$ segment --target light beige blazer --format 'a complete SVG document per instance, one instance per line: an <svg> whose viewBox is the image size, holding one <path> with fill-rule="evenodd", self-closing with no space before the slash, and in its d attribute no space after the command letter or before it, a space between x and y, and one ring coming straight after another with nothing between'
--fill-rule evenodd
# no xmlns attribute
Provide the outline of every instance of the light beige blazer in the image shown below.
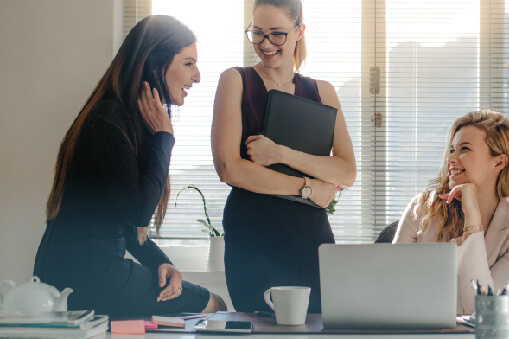
<svg viewBox="0 0 509 339"><path fill-rule="evenodd" d="M483 232L473 233L463 244L461 238L450 240L458 245L457 260L458 288L458 297L457 314L470 314L475 311L474 294L470 281L479 279L481 285L490 285L494 291L502 289L509 279L509 224L509 197L500 200L488 229L485 238ZM418 195L407 206L399 222L393 243L404 242L438 242L437 229L440 220L437 215L431 219L426 230L422 231L422 213L421 208L417 206ZM430 282L434 279L430 276Z"/></svg>

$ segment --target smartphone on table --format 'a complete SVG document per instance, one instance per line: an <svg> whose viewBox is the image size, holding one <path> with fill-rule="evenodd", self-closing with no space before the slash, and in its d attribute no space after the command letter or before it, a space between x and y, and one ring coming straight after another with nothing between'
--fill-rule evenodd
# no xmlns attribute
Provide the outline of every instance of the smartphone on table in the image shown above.
<svg viewBox="0 0 509 339"><path fill-rule="evenodd" d="M252 323L248 321L234 321L212 320L206 320L201 322L200 322L194 326L194 330L201 332L223 332L246 333L252 333Z"/></svg>

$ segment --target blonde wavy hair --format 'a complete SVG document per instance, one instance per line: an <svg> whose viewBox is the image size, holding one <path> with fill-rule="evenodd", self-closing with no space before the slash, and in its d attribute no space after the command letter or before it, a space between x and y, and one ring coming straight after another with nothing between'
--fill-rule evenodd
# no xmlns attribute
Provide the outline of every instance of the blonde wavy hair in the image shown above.
<svg viewBox="0 0 509 339"><path fill-rule="evenodd" d="M270 5L282 9L286 11L289 19L294 22L297 27L303 23L303 15L302 4L301 0L255 0L252 12L261 5ZM305 39L303 35L300 40L296 42L296 47L294 52L293 63L293 68L295 72L299 72L305 62L307 55L307 51Z"/></svg>
<svg viewBox="0 0 509 339"><path fill-rule="evenodd" d="M437 215L443 216L442 217L437 230L438 241L447 241L462 235L463 221L463 216L461 202L455 199L450 204L446 204L445 200L441 199L439 195L449 193L449 172L448 167L449 148L456 133L463 127L468 125L472 125L481 130L486 132L486 142L491 152L491 156L497 156L503 154L509 155L509 120L502 114L498 112L488 110L472 111L454 121L449 130L447 138L447 143L438 177L430 181L418 202L418 206L422 207L423 214L422 225L422 230L426 229L431 218ZM495 186L496 194L499 199L509 196L509 166L505 166L500 173Z"/></svg>

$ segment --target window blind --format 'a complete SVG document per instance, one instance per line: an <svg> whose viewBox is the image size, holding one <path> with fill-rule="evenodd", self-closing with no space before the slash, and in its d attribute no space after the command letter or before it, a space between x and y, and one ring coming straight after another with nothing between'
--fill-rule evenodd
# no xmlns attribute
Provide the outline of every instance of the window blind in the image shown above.
<svg viewBox="0 0 509 339"><path fill-rule="evenodd" d="M129 32L131 28L135 26L137 22L141 21L145 17L152 13L152 4L151 0L123 0L123 37L125 38Z"/></svg>
<svg viewBox="0 0 509 339"><path fill-rule="evenodd" d="M430 179L435 178L443 155L447 130L454 120L470 111L488 108L506 112L506 76L504 68L507 46L504 14L506 10L505 1L453 0L444 1L436 0L416 1L388 0L386 4L385 27L385 88L384 92L385 110L382 131L385 135L381 143L385 154L385 164L375 167L375 171L385 173L380 185L385 188L380 194L385 197L385 208L379 216L387 222L398 219L404 207L413 196L422 191Z"/></svg>
<svg viewBox="0 0 509 339"><path fill-rule="evenodd" d="M206 239L208 236L203 226L195 220L205 218L202 199L196 190L183 190L175 207L175 198L181 187L191 184L196 185L204 194L210 219L214 227L222 233L222 219L223 207L230 190L229 186L220 182L213 165L212 160L210 137L214 97L220 74L229 67L242 65L244 61L243 45L244 5L242 1L219 0L213 2L202 0L192 3L196 10L191 11L179 1L172 0L158 1L153 0L153 14L165 14L174 16L188 26L197 36L198 64L201 74L201 82L193 86L185 100L185 105L173 108L173 120L176 142L172 155L170 170L171 188L170 201L165 220L160 232L161 237L179 240L179 244L197 244L196 239ZM225 7L229 14L225 16Z"/></svg>
<svg viewBox="0 0 509 339"><path fill-rule="evenodd" d="M507 42L507 16L509 0L412 0L354 0L338 2L334 0L303 0L309 58L300 73L306 76L331 82L338 93L356 155L358 175L354 186L343 191L335 212L329 219L338 243L368 243L373 241L384 226L399 218L404 208L411 198L424 189L428 181L435 177L442 159L447 129L454 120L470 111L488 108L505 112L507 107L507 58L509 46ZM180 243L196 243L196 239L205 239L207 235L196 219L204 218L201 198L195 190L184 190L175 208L175 196L181 186L196 184L204 193L213 225L221 230L222 211L230 187L220 182L212 163L210 136L213 100L220 73L230 66L252 66L257 61L251 46L244 38L243 31L251 19L252 0L194 1L197 10L191 11L174 0L152 0L152 13L157 14L171 14L187 24L197 35L201 83L194 86L186 100L186 104L174 112L176 142L170 168L172 191L166 219L161 232L161 238L180 239ZM226 16L223 8L229 9Z"/></svg>
<svg viewBox="0 0 509 339"><path fill-rule="evenodd" d="M358 176L354 186L344 192L333 215L329 217L338 243L371 243L386 225L399 219L407 203L435 177L442 159L448 127L458 117L470 111L488 108L505 112L507 103L507 66L507 1L454 0L450 1L387 0L383 1L304 1L304 17L308 27L306 34L309 48L309 58L303 73L314 78L328 80L336 87L354 146L358 169Z"/></svg>

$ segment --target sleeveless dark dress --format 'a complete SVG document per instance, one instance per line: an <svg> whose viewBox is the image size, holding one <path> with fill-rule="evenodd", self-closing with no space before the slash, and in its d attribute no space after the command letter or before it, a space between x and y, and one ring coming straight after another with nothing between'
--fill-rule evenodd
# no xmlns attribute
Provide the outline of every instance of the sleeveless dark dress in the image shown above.
<svg viewBox="0 0 509 339"><path fill-rule="evenodd" d="M312 207L301 203L233 187L225 205L223 220L223 225L225 232L225 265L227 286L235 310L243 312L264 311L272 311L264 301L263 292L273 286L295 285L312 287L308 312L313 313L321 313L320 286L318 264L318 246L324 243L334 243L334 238L325 209ZM267 91L262 79L252 67L237 69L242 77L244 91L242 101L242 124L241 157L248 160L247 149L244 143L247 137L263 130L264 110L267 97ZM295 74L295 95L316 101L321 102L315 80Z"/></svg>

